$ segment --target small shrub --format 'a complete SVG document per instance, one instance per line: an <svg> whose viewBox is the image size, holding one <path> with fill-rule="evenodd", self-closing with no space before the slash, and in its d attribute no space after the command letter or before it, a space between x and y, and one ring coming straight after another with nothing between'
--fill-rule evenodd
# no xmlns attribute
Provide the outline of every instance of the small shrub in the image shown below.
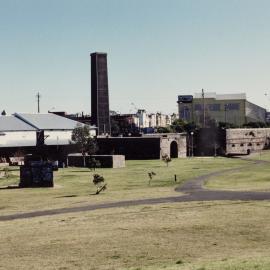
<svg viewBox="0 0 270 270"><path fill-rule="evenodd" d="M151 184L151 180L154 178L152 177L156 175L156 173L152 171L153 172L148 172L149 182L149 186Z"/></svg>
<svg viewBox="0 0 270 270"><path fill-rule="evenodd" d="M185 263L181 260L179 260L175 263L178 264L182 264Z"/></svg>
<svg viewBox="0 0 270 270"><path fill-rule="evenodd" d="M97 189L96 194L98 194L102 191L105 191L107 188L107 183L106 185L104 177L98 174L94 174L93 177L93 182Z"/></svg>
<svg viewBox="0 0 270 270"><path fill-rule="evenodd" d="M169 162L171 162L171 158L166 154L162 156L162 159L166 164L168 168Z"/></svg>
<svg viewBox="0 0 270 270"><path fill-rule="evenodd" d="M101 166L101 165L100 161L96 160L95 158L91 158L89 161L89 162L88 166L91 171L94 170L95 172L96 168L100 168Z"/></svg>
<svg viewBox="0 0 270 270"><path fill-rule="evenodd" d="M4 174L5 178L9 178L10 174L9 176L9 169L10 168L6 167L4 169Z"/></svg>

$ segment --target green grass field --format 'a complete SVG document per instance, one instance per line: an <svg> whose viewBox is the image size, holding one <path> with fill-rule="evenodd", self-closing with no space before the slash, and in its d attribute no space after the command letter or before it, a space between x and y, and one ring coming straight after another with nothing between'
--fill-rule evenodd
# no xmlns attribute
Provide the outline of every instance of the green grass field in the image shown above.
<svg viewBox="0 0 270 270"><path fill-rule="evenodd" d="M193 159L174 159L167 168L164 162L159 160L137 161L127 161L126 168L116 169L99 169L95 172L91 172L89 169L71 168L61 169L55 173L55 188L49 188L6 189L0 189L0 214L5 214L17 212L77 206L92 203L110 202L114 201L136 199L161 197L172 196L179 196L180 194L174 191L174 188L190 178L213 171L217 171L221 169L239 166L247 163L236 159L214 158L197 158ZM104 176L108 185L108 190L98 196L94 195L96 189L92 182L94 173L98 173ZM9 179L0 179L0 188L12 184L18 184L19 180L19 171L12 171ZM150 185L148 175L152 170L156 173ZM175 173L177 176L177 181L175 184L174 177Z"/></svg>
<svg viewBox="0 0 270 270"><path fill-rule="evenodd" d="M87 212L65 214L10 221L0 222L0 269L6 270L51 269L130 270L252 270L270 270L270 252L269 248L270 236L270 202L213 201L209 202L175 203L106 209ZM238 181L234 182L232 176L221 177L215 187L224 188L220 183L225 182L227 188L241 190L245 185L245 189L253 189L254 181L261 187L257 190L267 189L264 178L268 173L268 165L255 165L251 162L238 159L212 158L174 159L168 167L160 161L128 161L125 169L99 169L97 173L102 174L108 182L108 190L99 195L91 195L96 191L92 181L92 172L86 169L70 168L59 170L55 175L55 188L0 189L0 215L6 214L64 207L72 207L81 205L133 199L173 196L180 196L173 190L176 186L193 177L219 170L249 165L249 169L240 170L236 177ZM8 179L0 179L0 187L18 183L18 171L13 171ZM150 184L147 174L151 170L157 174ZM207 183L214 186L216 178ZM174 183L174 174L177 174L178 182ZM270 153L263 154L266 161ZM252 176L253 181L245 180ZM242 183L239 188L240 178Z"/></svg>
<svg viewBox="0 0 270 270"><path fill-rule="evenodd" d="M237 191L270 191L270 164L265 164L251 165L244 169L231 173L228 175L223 175L217 176L210 178L207 182L206 187L212 189L217 189ZM255 159L260 160L270 161L270 152L266 151L261 154L260 153L251 155L248 159L251 160Z"/></svg>

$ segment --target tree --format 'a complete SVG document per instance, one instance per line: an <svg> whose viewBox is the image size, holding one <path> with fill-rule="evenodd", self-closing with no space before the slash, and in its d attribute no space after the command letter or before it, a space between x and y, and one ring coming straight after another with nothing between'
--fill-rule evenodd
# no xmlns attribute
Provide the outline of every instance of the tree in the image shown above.
<svg viewBox="0 0 270 270"><path fill-rule="evenodd" d="M224 129L238 128L240 127L232 123L226 122L227 123L223 122L219 122L218 124L218 128L223 129Z"/></svg>
<svg viewBox="0 0 270 270"><path fill-rule="evenodd" d="M267 124L263 122L249 122L245 124L244 123L243 127L250 128L263 128L267 127Z"/></svg>
<svg viewBox="0 0 270 270"><path fill-rule="evenodd" d="M88 165L91 171L93 169L95 172L95 169L101 166L101 165L100 161L95 159L96 158L90 158Z"/></svg>
<svg viewBox="0 0 270 270"><path fill-rule="evenodd" d="M111 122L111 130L112 136L118 136L120 132L120 129L119 124L116 120L115 121L113 117L110 118Z"/></svg>
<svg viewBox="0 0 270 270"><path fill-rule="evenodd" d="M170 127L158 127L157 129L157 133L170 133L171 132Z"/></svg>
<svg viewBox="0 0 270 270"><path fill-rule="evenodd" d="M175 119L172 124L171 127L172 131L178 133L184 132L185 130L185 128L186 122L180 119Z"/></svg>
<svg viewBox="0 0 270 270"><path fill-rule="evenodd" d="M193 131L193 132L197 129L198 129L197 125L193 122L188 122L184 121L181 119L175 119L172 124L171 126L171 130L176 133L188 132L189 133Z"/></svg>
<svg viewBox="0 0 270 270"><path fill-rule="evenodd" d="M171 162L171 158L166 154L162 156L162 159L166 164L168 168L169 162Z"/></svg>
<svg viewBox="0 0 270 270"><path fill-rule="evenodd" d="M9 169L10 168L6 167L2 170L4 170L4 174L5 178L9 178Z"/></svg>
<svg viewBox="0 0 270 270"><path fill-rule="evenodd" d="M79 124L73 129L71 139L74 144L76 144L82 154L84 158L84 168L86 165L85 160L85 156L88 152L89 155L92 155L96 153L98 149L98 147L96 141L92 136L91 138L89 126L85 125L81 125Z"/></svg>
<svg viewBox="0 0 270 270"><path fill-rule="evenodd" d="M148 172L149 182L149 186L151 184L151 180L154 178L152 177L156 175L156 173L152 171L153 172Z"/></svg>

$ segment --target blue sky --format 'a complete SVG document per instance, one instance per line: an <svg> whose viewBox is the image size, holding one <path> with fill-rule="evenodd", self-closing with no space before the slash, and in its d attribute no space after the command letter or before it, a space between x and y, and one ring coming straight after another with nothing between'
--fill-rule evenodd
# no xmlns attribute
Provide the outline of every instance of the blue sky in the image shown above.
<svg viewBox="0 0 270 270"><path fill-rule="evenodd" d="M262 106L270 108L270 34L270 2L262 0L147 0L42 0L0 0L0 91L1 95L0 110L4 109L8 112L36 112L37 108L35 94L39 91L41 95L41 111L46 112L51 109L64 110L70 113L90 112L90 53L97 51L108 52L110 103L110 109L124 113L134 112L134 106L145 109L150 112L160 111L166 113L177 112L176 102L178 94L192 94L202 90L220 93L233 93L246 92L249 100Z"/></svg>

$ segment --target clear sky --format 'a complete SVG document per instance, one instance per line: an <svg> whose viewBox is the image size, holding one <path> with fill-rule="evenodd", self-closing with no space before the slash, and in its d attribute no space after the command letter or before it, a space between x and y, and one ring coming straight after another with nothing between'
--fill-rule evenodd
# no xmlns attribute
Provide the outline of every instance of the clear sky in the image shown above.
<svg viewBox="0 0 270 270"><path fill-rule="evenodd" d="M204 88L206 92L229 93L246 92L249 100L264 107L270 107L270 0L264 0L72 0L0 0L0 111L4 109L9 113L18 112L36 112L37 108L35 94L39 91L41 95L41 112L46 112L51 109L64 110L70 113L90 112L90 53L95 51L108 52L108 60L110 100L110 109L124 113L134 112L133 102L137 108L144 108L149 112L173 113L177 111L176 102L178 94L192 94Z"/></svg>

